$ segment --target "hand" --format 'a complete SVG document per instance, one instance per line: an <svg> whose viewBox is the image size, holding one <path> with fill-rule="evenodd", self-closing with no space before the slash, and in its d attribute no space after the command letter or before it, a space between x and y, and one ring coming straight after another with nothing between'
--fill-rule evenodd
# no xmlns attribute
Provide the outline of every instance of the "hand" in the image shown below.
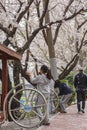
<svg viewBox="0 0 87 130"><path fill-rule="evenodd" d="M30 73L26 71L25 74L30 77L32 75Z"/></svg>
<svg viewBox="0 0 87 130"><path fill-rule="evenodd" d="M57 96L59 97L60 100L61 98L61 96Z"/></svg>

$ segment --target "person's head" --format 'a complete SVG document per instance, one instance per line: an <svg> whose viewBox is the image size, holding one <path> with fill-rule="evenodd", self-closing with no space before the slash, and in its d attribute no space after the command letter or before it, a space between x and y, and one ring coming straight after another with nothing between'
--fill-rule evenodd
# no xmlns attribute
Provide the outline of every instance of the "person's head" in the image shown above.
<svg viewBox="0 0 87 130"><path fill-rule="evenodd" d="M40 69L40 74L45 74L48 79L51 79L52 78L50 69L45 65L42 65Z"/></svg>
<svg viewBox="0 0 87 130"><path fill-rule="evenodd" d="M55 81L54 88L59 88L60 87L60 83L61 83L59 79Z"/></svg>
<svg viewBox="0 0 87 130"><path fill-rule="evenodd" d="M78 69L79 73L82 73L83 71L83 67L79 67Z"/></svg>

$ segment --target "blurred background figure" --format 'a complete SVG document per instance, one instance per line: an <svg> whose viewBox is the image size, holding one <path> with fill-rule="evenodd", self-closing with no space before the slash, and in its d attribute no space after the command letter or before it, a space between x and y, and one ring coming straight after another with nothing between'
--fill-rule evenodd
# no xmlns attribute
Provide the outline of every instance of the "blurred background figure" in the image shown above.
<svg viewBox="0 0 87 130"><path fill-rule="evenodd" d="M85 101L86 97L87 83L87 76L84 72L82 67L79 67L78 69L78 73L75 75L74 80L74 84L77 96L77 105L78 113L82 113L80 112L85 113L84 108L85 110Z"/></svg>

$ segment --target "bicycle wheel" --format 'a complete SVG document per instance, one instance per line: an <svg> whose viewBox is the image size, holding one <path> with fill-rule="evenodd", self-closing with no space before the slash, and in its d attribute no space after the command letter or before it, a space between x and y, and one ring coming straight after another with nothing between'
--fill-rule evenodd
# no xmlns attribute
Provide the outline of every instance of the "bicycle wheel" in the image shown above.
<svg viewBox="0 0 87 130"><path fill-rule="evenodd" d="M50 89L50 113L54 113L58 107L59 105L59 101L58 94L54 91L56 90Z"/></svg>
<svg viewBox="0 0 87 130"><path fill-rule="evenodd" d="M9 109L8 107L9 114L14 122L20 126L26 128L32 128L38 126L44 119L46 115L47 111L47 103L45 97L41 94L43 93L41 93L35 89L29 88L28 89L24 88L20 90L13 95L9 101L9 106L8 104ZM12 106L13 102L20 103L20 106L16 108L13 108ZM37 105L38 96L42 101L43 103L39 105ZM20 93L22 93L21 99L20 100L17 98ZM37 109L40 109L41 111L41 113L39 113L38 114Z"/></svg>
<svg viewBox="0 0 87 130"><path fill-rule="evenodd" d="M19 84L12 88L7 94L4 100L3 108L4 118L4 122L7 120L12 121L12 120L9 115L8 112L8 104L10 99L16 91L16 88L19 88L21 85L23 88L23 83L22 83L20 84ZM16 106L17 104L16 105L14 101L13 105Z"/></svg>

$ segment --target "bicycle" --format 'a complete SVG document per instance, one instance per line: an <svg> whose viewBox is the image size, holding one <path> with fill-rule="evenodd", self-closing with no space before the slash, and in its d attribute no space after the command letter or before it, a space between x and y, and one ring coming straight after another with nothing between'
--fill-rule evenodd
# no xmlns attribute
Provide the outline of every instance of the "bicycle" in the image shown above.
<svg viewBox="0 0 87 130"><path fill-rule="evenodd" d="M8 93L5 98L3 107L4 117L4 121L2 123L6 121L8 117L7 113L6 109L7 111L7 103L8 105L8 112L11 118L15 123L24 128L32 128L38 126L44 119L46 115L47 105L47 104L46 100L42 93L38 91L35 89L31 88L27 88L27 87L24 83L20 83L22 84L19 84L15 87L11 89ZM45 104L37 105L35 104L38 94L40 98L41 97L44 103ZM38 114L36 110L37 108L41 108L43 111L43 115L41 116ZM19 104L19 107L13 108L12 105L13 104L15 103L15 104ZM15 90L20 86L23 86L21 87L23 88L18 91L16 92ZM23 94L22 95L20 100L17 98L19 93ZM11 95L12 95L10 99L9 99L9 103L8 100L8 99L10 96ZM18 113L20 113L19 115L15 115Z"/></svg>
<svg viewBox="0 0 87 130"><path fill-rule="evenodd" d="M3 122L0 123L3 124L8 118L7 109L8 111L8 112L12 120L18 125L24 128L31 128L39 126L43 121L45 118L47 111L47 102L43 94L40 92L35 88L29 88L28 85L25 84L23 80L23 83L19 84L15 87L10 90L6 96L4 102L3 108L4 118ZM54 108L54 112L58 106L58 97L55 91L53 90L51 90L50 95L50 101L51 107L53 106ZM42 99L44 103L39 105L37 105L37 103L38 97ZM37 109L38 108L40 108L42 111L42 115L38 114ZM12 104L15 104L13 103L18 104L18 105L19 106L14 108ZM22 86L22 88L16 92L16 89L21 86ZM19 100L18 95L21 94L21 98ZM9 101L8 103L8 98L9 100ZM10 100L9 98L10 97Z"/></svg>

